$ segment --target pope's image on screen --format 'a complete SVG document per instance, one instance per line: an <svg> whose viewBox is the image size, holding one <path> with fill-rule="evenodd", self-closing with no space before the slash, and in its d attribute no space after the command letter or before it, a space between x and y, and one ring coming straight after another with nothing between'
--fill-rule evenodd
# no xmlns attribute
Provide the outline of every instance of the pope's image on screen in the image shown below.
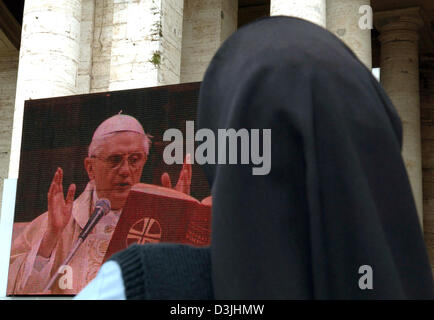
<svg viewBox="0 0 434 320"><path fill-rule="evenodd" d="M211 224L211 197L208 183L202 169L191 160L194 156L183 151L183 163L167 165L163 158L164 148L171 142L163 141L164 132L172 127L184 132L186 121L195 121L199 87L199 83L26 101L24 115L19 175L17 189L7 295L73 295L78 293L96 276L101 265L117 252L136 244L143 245L164 242L203 246L209 245Z"/></svg>

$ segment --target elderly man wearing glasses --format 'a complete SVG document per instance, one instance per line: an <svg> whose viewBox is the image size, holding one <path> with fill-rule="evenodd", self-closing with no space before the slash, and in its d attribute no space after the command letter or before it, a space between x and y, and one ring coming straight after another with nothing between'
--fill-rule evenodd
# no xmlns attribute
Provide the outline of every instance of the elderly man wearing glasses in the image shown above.
<svg viewBox="0 0 434 320"><path fill-rule="evenodd" d="M8 293L20 294L43 293L44 288L51 276L58 270L90 216L98 199L105 198L111 202L111 211L102 217L67 267L63 269L64 274L52 288L51 293L62 294L76 294L91 280L95 277L105 255L112 235L132 186L140 181L143 167L146 162L150 147L150 141L139 122L131 116L119 114L104 121L95 131L84 164L90 180L82 194L74 201L74 197L76 188L74 184L70 185L65 199L62 186L63 174L62 168L58 168L54 176L47 195L48 201L48 211L33 220L12 244L11 261L8 286ZM185 162L175 189L189 194L191 176L191 165ZM171 185L169 177L166 172L162 177L162 184L167 187Z"/></svg>

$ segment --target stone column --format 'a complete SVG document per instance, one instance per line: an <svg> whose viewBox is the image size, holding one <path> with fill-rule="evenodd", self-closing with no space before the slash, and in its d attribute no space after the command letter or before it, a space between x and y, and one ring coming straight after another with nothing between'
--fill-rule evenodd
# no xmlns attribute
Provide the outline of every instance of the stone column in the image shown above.
<svg viewBox="0 0 434 320"><path fill-rule="evenodd" d="M80 41L79 45L80 49L80 54L78 67L77 88L77 94L83 94L90 93L91 83L93 47L94 26L95 8L95 0L82 0L82 9L80 27Z"/></svg>
<svg viewBox="0 0 434 320"><path fill-rule="evenodd" d="M140 0L136 1L118 0L113 2L113 26L112 33L109 90L115 90L148 87L171 84L180 83L181 49L182 25L183 13L183 1L175 0Z"/></svg>
<svg viewBox="0 0 434 320"><path fill-rule="evenodd" d="M238 0L211 0L207 1L199 0L184 0L184 11L182 45L181 72L181 82L190 82L201 81L208 65L217 50L223 41L237 29L238 4Z"/></svg>
<svg viewBox="0 0 434 320"><path fill-rule="evenodd" d="M327 29L338 37L349 46L361 61L370 69L372 68L372 57L371 34L371 29L363 29L359 26L359 22L363 15L358 10L363 6L370 6L370 0L327 0L327 6L326 10L327 14Z"/></svg>
<svg viewBox="0 0 434 320"><path fill-rule="evenodd" d="M16 85L18 65L18 51L12 44L0 28L0 110L0 209L3 190L3 180L8 176L8 167L10 158L11 136L12 132L13 116L16 89Z"/></svg>
<svg viewBox="0 0 434 320"><path fill-rule="evenodd" d="M419 30L424 24L418 8L403 9L376 13L374 20L377 28L381 33L379 39L381 43L381 83L397 109L403 125L403 148L402 152L416 203L421 226L423 223L422 171L421 136L420 111L419 72L419 54L418 50Z"/></svg>
<svg viewBox="0 0 434 320"><path fill-rule="evenodd" d="M111 51L113 28L113 16L114 0L97 0L94 4L94 17L93 38L91 48L91 55L90 59L92 62L91 68L90 87L90 93L109 91L110 77Z"/></svg>
<svg viewBox="0 0 434 320"><path fill-rule="evenodd" d="M21 142L24 100L76 94L76 83L78 70L81 9L81 0L26 0L24 10L18 73L11 150L9 173L9 178L18 178L18 173Z"/></svg>
<svg viewBox="0 0 434 320"><path fill-rule="evenodd" d="M283 15L296 17L304 19L310 21L319 25L325 28L326 26L326 0L271 0L270 7L270 15Z"/></svg>

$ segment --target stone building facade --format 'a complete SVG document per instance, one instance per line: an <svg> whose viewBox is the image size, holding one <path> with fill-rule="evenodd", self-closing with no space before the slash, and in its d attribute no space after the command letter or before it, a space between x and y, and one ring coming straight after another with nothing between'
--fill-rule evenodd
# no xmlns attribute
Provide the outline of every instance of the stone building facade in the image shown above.
<svg viewBox="0 0 434 320"><path fill-rule="evenodd" d="M260 17L271 15L290 15L309 20L331 31L345 42L368 68L380 68L382 84L394 103L401 117L404 130L403 155L410 179L432 265L434 270L434 16L434 2L430 0L171 0L26 0L21 8L13 1L0 0L0 136L0 189L5 178L16 179L18 175L24 100L127 89L200 81L211 58L222 42L239 27Z"/></svg>

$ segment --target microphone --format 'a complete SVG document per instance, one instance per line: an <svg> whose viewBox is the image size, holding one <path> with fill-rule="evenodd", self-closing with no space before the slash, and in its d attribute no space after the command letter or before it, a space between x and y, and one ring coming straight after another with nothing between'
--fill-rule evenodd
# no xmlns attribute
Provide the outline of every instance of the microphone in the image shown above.
<svg viewBox="0 0 434 320"><path fill-rule="evenodd" d="M53 276L48 283L44 290L44 292L49 290L52 286L60 274L62 267L67 265L73 257L77 250L87 237L88 235L102 217L103 216L110 211L111 205L109 200L105 199L98 199L95 205L95 208L91 216L83 229L80 234L77 240L75 241L73 246L65 260L63 261L57 272Z"/></svg>
<svg viewBox="0 0 434 320"><path fill-rule="evenodd" d="M79 236L80 239L85 240L90 232L94 227L103 215L104 215L110 211L110 201L106 199L98 199L95 205L95 208L92 215L91 216Z"/></svg>

